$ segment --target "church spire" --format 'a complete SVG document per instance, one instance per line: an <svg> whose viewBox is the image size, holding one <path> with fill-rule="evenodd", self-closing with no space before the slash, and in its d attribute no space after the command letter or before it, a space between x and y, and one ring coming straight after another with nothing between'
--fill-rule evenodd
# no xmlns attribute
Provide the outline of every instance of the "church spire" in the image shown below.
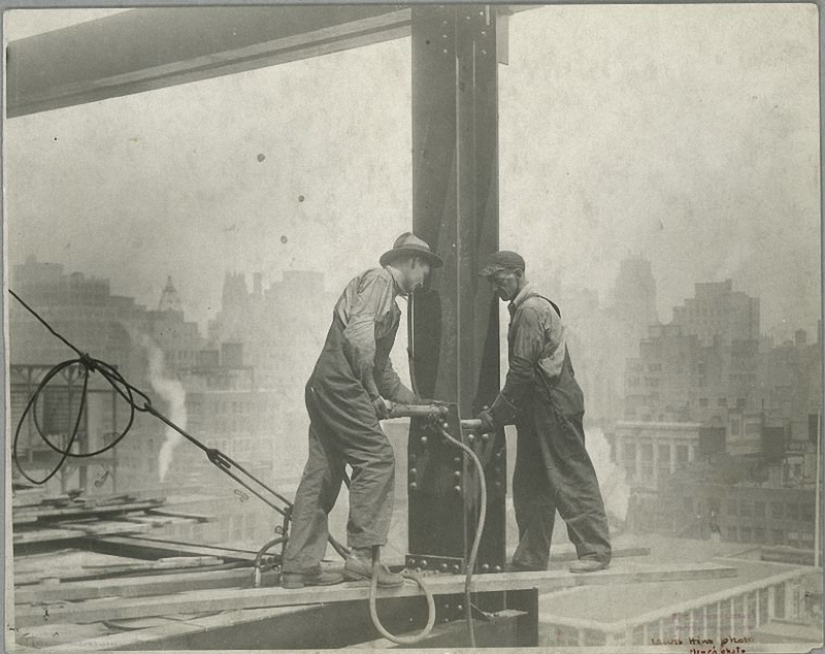
<svg viewBox="0 0 825 654"><path fill-rule="evenodd" d="M166 285L162 292L158 306L158 311L167 311L171 310L176 311L182 311L182 303L178 293L173 284L171 275L168 277Z"/></svg>

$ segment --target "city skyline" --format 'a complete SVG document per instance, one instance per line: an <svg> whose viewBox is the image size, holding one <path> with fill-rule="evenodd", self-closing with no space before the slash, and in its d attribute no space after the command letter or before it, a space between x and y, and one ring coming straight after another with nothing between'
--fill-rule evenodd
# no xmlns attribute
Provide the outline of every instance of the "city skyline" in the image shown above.
<svg viewBox="0 0 825 654"><path fill-rule="evenodd" d="M19 262L10 266L11 278L9 288L13 291L14 270L16 266L32 263L61 266L63 275L81 274L86 281L101 281L109 288L112 295L135 301L137 307L150 311L168 309L173 307L160 307L167 299L170 282L178 296L175 300L180 306L175 308L183 314L187 320L196 323L202 336L208 336L210 325L219 315L222 309L221 299L201 320L195 320L191 315L190 301L179 291L174 271L162 274L163 282L151 290L146 302L115 287L110 278L78 269L71 270L62 262L38 260L31 252ZM223 274L237 279L242 277L247 293L251 294L274 288L298 274L319 274L324 291L334 302L338 294L337 289L331 288L324 272L312 269L296 269L282 273L279 277L264 278L262 272L253 270L226 269ZM557 302L567 299L580 299L582 294L595 293L596 310L608 310L616 307L619 303L617 298L611 297L615 292L615 286L602 294L587 287L571 288L564 285L563 280L554 279L546 293L552 294ZM815 338L820 328L819 317L816 324L788 324L783 338L775 340L775 345L785 341L793 341L796 331L803 330ZM676 311L683 310L685 303L695 298L695 295L682 298L668 308L669 320L663 320L660 314L658 322L644 322L645 325L671 325L676 319ZM696 286L708 286L731 283L735 292L744 293L735 277L725 279L709 280L693 280L694 294ZM642 255L632 255L619 263L638 261L649 263ZM761 322L760 337L773 337ZM752 296L762 304L764 310L764 297ZM558 296L552 293L558 288ZM155 297L151 298L151 292L155 292ZM331 310L332 304L325 309ZM619 280L619 274L614 282ZM653 278L658 283L654 273Z"/></svg>
<svg viewBox="0 0 825 654"><path fill-rule="evenodd" d="M639 251L650 259L657 278L660 319L692 290L687 280L721 281L732 276L742 291L772 301L762 317L767 331L791 325L813 329L821 312L818 70L816 9L811 6L670 6L544 7L510 17L509 64L500 68L500 245L523 253L530 275L545 286L560 278L574 288L590 287L606 298L622 257ZM260 270L269 281L292 269L324 271L330 290L337 290L376 259L412 223L410 39L401 39L350 51L136 95L17 118L5 122L7 255L14 264L24 252L110 277L115 288L149 305L172 268L189 316L202 324L219 302L223 270ZM55 28L75 14L23 11L6 15L8 39ZM316 103L336 108L323 116L303 109Z"/></svg>

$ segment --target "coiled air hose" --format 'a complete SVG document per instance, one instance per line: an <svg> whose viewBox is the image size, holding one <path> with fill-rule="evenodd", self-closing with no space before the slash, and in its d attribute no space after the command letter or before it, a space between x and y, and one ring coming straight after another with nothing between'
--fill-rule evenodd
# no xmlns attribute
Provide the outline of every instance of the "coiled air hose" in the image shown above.
<svg viewBox="0 0 825 654"><path fill-rule="evenodd" d="M442 424L438 424L441 435L449 442L469 455L477 470L480 483L481 504L477 526L467 565L465 581L465 615L471 647L476 647L472 615L471 594L471 584L481 538L485 527L487 503L487 492L483 466L475 453L467 446L449 434ZM370 614L374 625L383 637L397 644L414 644L423 640L430 634L435 622L435 607L432 595L419 575L413 573L403 572L404 576L417 582L427 598L428 606L428 623L420 633L413 636L402 637L391 634L383 627L377 615L376 606L377 583L379 571L380 559L379 547L373 549L373 571L369 598ZM414 296L410 294L408 304L408 354L411 383L414 394L418 395L415 371L415 358L413 349L414 339Z"/></svg>
<svg viewBox="0 0 825 654"><path fill-rule="evenodd" d="M472 615L471 594L471 584L481 538L486 520L487 492L483 466L475 453L467 446L449 434L442 425L438 425L441 435L449 442L469 455L477 470L480 484L480 499L481 503L478 521L467 565L465 580L465 615L471 647L476 647ZM377 545L373 550L373 570L369 598L370 615L374 625L383 637L397 644L406 645L418 643L429 636L435 623L436 613L433 595L420 575L414 572L402 571L403 576L416 582L424 593L428 604L428 622L421 632L412 636L399 636L389 633L381 623L377 614L376 601L380 563L380 549Z"/></svg>

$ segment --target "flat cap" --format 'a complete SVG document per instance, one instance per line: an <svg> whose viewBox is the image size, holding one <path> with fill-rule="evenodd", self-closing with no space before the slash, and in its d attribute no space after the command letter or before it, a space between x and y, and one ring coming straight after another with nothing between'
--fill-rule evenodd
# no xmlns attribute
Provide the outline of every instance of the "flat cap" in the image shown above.
<svg viewBox="0 0 825 654"><path fill-rule="evenodd" d="M525 271L525 261L518 253L510 251L500 251L490 255L484 267L479 274L485 277L502 270L512 270L519 269Z"/></svg>

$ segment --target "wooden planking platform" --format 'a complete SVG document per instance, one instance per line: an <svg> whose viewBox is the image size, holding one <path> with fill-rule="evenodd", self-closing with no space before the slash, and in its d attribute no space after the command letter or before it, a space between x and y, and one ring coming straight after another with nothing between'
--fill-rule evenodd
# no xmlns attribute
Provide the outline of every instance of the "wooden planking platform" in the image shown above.
<svg viewBox="0 0 825 654"><path fill-rule="evenodd" d="M33 585L15 589L15 601L17 606L39 603L46 601L76 601L106 597L134 597L171 594L180 592L209 589L241 588L250 583L253 573L252 567L227 570L203 570L188 572L181 572L146 577L98 579L93 584L86 581L73 581L52 585ZM276 583L277 577L274 573L263 573L262 583L263 587L272 586Z"/></svg>
<svg viewBox="0 0 825 654"><path fill-rule="evenodd" d="M112 633L98 637L45 647L36 652L71 652L112 651L159 650L166 649L165 642L171 640L185 638L194 634L212 633L216 631L234 628L256 629L260 624L268 619L291 615L299 616L317 607L278 607L270 609L260 609L240 611L229 611L215 615L185 621L170 619L157 626Z"/></svg>
<svg viewBox="0 0 825 654"><path fill-rule="evenodd" d="M127 599L92 600L88 603L58 603L36 606L17 606L16 623L17 628L66 622L83 623L164 615L337 602L369 599L368 582L353 582L322 588L307 588L296 590L269 588L237 590L199 590L170 596ZM737 568L714 564L659 566L617 564L597 573L579 574L561 571L485 574L474 577L473 592L489 592L537 589L541 592L576 586L693 580L737 576ZM426 577L427 585L435 595L463 593L464 576L436 576ZM399 588L380 591L380 597L409 597L419 595L421 590L412 581Z"/></svg>
<svg viewBox="0 0 825 654"><path fill-rule="evenodd" d="M104 579L94 584L73 580L50 586L46 589L42 586L19 588L14 592L17 604L29 604L43 601L46 594L50 601L66 600L75 601L109 596L132 597L167 594L171 593L212 588L219 589L245 586L252 574L252 567L232 570L201 571L167 575L162 577L157 576L126 579ZM632 548L613 551L614 558L641 556L649 553L649 548ZM277 577L274 573L264 573L262 583L263 587L271 587L276 583ZM575 552L565 552L550 558L554 561L565 561L575 557ZM175 559L159 559L162 561L167 560L173 563ZM195 558L181 556L180 559ZM131 568L137 567L132 563Z"/></svg>
<svg viewBox="0 0 825 654"><path fill-rule="evenodd" d="M625 548L613 549L611 553L611 560L618 558L644 556L650 555L651 551L649 547L629 547ZM556 553L551 553L550 558L550 562L565 562L577 560L578 556L574 548Z"/></svg>

